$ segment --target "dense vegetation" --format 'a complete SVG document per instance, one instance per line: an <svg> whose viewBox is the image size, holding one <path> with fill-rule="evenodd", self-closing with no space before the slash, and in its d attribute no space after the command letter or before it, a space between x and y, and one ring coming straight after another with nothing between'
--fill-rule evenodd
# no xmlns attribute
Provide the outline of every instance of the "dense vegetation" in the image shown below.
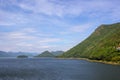
<svg viewBox="0 0 120 80"><path fill-rule="evenodd" d="M120 23L115 23L117 24L106 25L102 25L95 30L87 39L77 45L66 52L62 55L61 56L61 57L65 57L70 58L70 57L75 58L87 58L95 60L100 60L109 61L120 62Z"/></svg>
<svg viewBox="0 0 120 80"><path fill-rule="evenodd" d="M53 51L51 52L54 56L58 56L64 53L64 51Z"/></svg>

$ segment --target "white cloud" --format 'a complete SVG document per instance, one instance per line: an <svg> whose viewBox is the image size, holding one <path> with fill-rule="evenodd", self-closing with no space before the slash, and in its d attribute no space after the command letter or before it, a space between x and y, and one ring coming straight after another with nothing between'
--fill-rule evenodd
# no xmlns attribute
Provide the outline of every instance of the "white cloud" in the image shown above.
<svg viewBox="0 0 120 80"><path fill-rule="evenodd" d="M62 40L58 38L41 38L39 42L41 43L54 42L58 42Z"/></svg>
<svg viewBox="0 0 120 80"><path fill-rule="evenodd" d="M35 28L27 27L29 28L25 28L21 30L21 32L30 33L34 33L38 32Z"/></svg>
<svg viewBox="0 0 120 80"><path fill-rule="evenodd" d="M87 17L91 18L95 18L95 17L99 19L100 20L104 20L108 19L115 20L119 20L119 16L115 16L118 15L120 15L119 9L120 11L119 5L119 1L97 0L98 1L94 0L89 1L81 0L65 1L47 0L22 0L18 2L16 1L18 0L10 0L9 2L13 3L10 5L14 5L19 7L25 11L29 11L34 13L26 14L28 13L23 14L22 12L13 13L15 12L3 11L1 8L0 13L0 25L7 25L5 26L14 25L22 25L31 23L35 23L34 24L39 22L39 24L44 24L42 23L49 24L54 24L59 25L60 23L64 25L68 24L62 20L59 20L56 16L63 18L66 16L72 16L74 17L84 15ZM43 16L43 14L54 17L55 18L47 17ZM8 4L4 5L5 6L7 7Z"/></svg>
<svg viewBox="0 0 120 80"><path fill-rule="evenodd" d="M18 13L13 13L6 11L0 9L0 26L4 26L3 25L8 26L19 25L17 24L21 25L20 24L28 23L29 19L28 18L27 19L25 15Z"/></svg>
<svg viewBox="0 0 120 80"><path fill-rule="evenodd" d="M0 26L11 26L15 24L13 23L4 21L0 21Z"/></svg>
<svg viewBox="0 0 120 80"><path fill-rule="evenodd" d="M15 41L19 40L17 41L22 40L31 40L36 38L36 37L28 35L27 33L19 32L2 32L0 33L1 39L1 40L4 39L9 41L10 39L11 41L14 40L12 41L17 40Z"/></svg>
<svg viewBox="0 0 120 80"><path fill-rule="evenodd" d="M59 32L59 34L63 35L67 35L77 33L82 33L82 34L88 30L89 29L95 26L94 25L93 23L86 23L84 24L74 25L67 28L65 31Z"/></svg>
<svg viewBox="0 0 120 80"><path fill-rule="evenodd" d="M94 0L89 1L81 0L67 1L63 1L47 0L33 0L35 1L31 0L32 1L24 0L26 1L22 1L19 3L15 3L21 7L23 9L33 11L33 13L40 13L52 16L58 16L62 17L60 16L70 15L77 16L81 14L87 13L88 15L92 12L99 13L100 11L100 13L104 11L106 12L110 11L114 9L116 9L116 5L118 8L119 4L119 1L114 1L114 2L111 0L112 1L106 0L96 0L98 1ZM120 10L119 8L118 10Z"/></svg>
<svg viewBox="0 0 120 80"><path fill-rule="evenodd" d="M17 43L16 46L25 47L32 47L33 45L33 44L25 42L19 42L21 43Z"/></svg>
<svg viewBox="0 0 120 80"><path fill-rule="evenodd" d="M33 11L33 13L42 13L48 15L56 15L60 16L63 12L62 9L63 7L59 5L57 5L53 3L49 2L51 1L45 0L33 0L35 1L28 2L26 4L26 1L19 3L16 4L19 5L22 9L29 10ZM30 3L32 2L33 4ZM59 9L58 10L58 8L59 8Z"/></svg>
<svg viewBox="0 0 120 80"><path fill-rule="evenodd" d="M6 50L22 50L39 51L45 49L64 49L62 50L70 48L73 45L72 41L78 40L79 41L77 37L75 36L81 36L78 34L82 34L90 29L92 27L96 28L95 27L92 23L98 24L95 22L99 22L107 20L119 20L120 10L119 5L120 1L116 0L67 0L69 1L63 0L15 0L9 0L7 1L3 0L4 2L5 3L0 3L0 27L2 26L3 29L7 29L6 32L0 32L0 46L4 51L6 46ZM5 26L10 26L12 27L3 28ZM62 48L60 44L64 44L65 46L62 45ZM4 8L3 10L1 7L2 5ZM80 19L80 23L77 22L77 20L79 21ZM10 30L12 32L7 32L8 29L8 31ZM74 23L75 19L77 23ZM85 16L85 19L82 20ZM95 19L96 20L91 20L91 19ZM87 22L83 22L86 20ZM86 18L88 19L87 21Z"/></svg>
<svg viewBox="0 0 120 80"><path fill-rule="evenodd" d="M71 27L70 30L72 32L80 32L81 33L87 31L87 29L91 28L92 26L92 24L86 23L88 24L79 25Z"/></svg>
<svg viewBox="0 0 120 80"><path fill-rule="evenodd" d="M23 29L18 31L8 32L0 32L0 37L1 35L0 40L0 46L1 44L0 48L1 50L10 51L28 51L26 52L30 51L35 52L35 51L40 52L38 51L45 49L43 50L47 49L51 49L55 47L55 46L50 43L61 42L61 39L59 38L55 38L46 36L44 37L39 37L42 35L38 36L39 35L36 36L37 33L38 34L39 34L38 31L33 28L25 28ZM36 35L34 35L31 35L30 33L31 33ZM43 35L41 36L44 36L44 34L42 33Z"/></svg>

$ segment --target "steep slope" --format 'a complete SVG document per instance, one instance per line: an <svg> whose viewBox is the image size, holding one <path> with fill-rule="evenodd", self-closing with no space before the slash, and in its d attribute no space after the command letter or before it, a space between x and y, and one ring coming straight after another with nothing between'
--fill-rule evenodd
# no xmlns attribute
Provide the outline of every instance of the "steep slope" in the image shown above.
<svg viewBox="0 0 120 80"><path fill-rule="evenodd" d="M35 57L55 57L53 54L48 51L45 51L43 52L37 56Z"/></svg>
<svg viewBox="0 0 120 80"><path fill-rule="evenodd" d="M86 58L98 60L113 61L120 61L120 23L115 23L117 24L106 25L102 25L95 30L87 39L77 45L66 52L62 55L60 56L63 57L72 57L76 58L77 56L77 58L81 57Z"/></svg>

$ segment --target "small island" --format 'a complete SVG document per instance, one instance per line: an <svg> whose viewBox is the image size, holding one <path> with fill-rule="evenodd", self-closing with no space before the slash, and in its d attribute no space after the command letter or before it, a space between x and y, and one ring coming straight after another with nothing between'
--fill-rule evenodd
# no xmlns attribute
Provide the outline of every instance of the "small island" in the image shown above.
<svg viewBox="0 0 120 80"><path fill-rule="evenodd" d="M24 55L21 55L17 56L17 58L28 58L28 56Z"/></svg>

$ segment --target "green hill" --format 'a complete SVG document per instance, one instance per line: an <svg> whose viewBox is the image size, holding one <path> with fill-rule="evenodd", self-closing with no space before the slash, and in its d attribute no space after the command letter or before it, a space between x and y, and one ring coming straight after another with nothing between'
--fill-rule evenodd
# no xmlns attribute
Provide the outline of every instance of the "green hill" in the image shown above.
<svg viewBox="0 0 120 80"><path fill-rule="evenodd" d="M56 56L58 56L64 53L64 51L52 51L51 53Z"/></svg>
<svg viewBox="0 0 120 80"><path fill-rule="evenodd" d="M40 54L35 57L55 57L53 54L48 51L45 51Z"/></svg>
<svg viewBox="0 0 120 80"><path fill-rule="evenodd" d="M106 25L102 25L97 28L89 37L82 42L77 45L66 52L62 55L60 56L62 57L71 58L69 57L76 58L87 58L95 60L99 60L110 61L120 62L120 23L115 23L117 24Z"/></svg>

